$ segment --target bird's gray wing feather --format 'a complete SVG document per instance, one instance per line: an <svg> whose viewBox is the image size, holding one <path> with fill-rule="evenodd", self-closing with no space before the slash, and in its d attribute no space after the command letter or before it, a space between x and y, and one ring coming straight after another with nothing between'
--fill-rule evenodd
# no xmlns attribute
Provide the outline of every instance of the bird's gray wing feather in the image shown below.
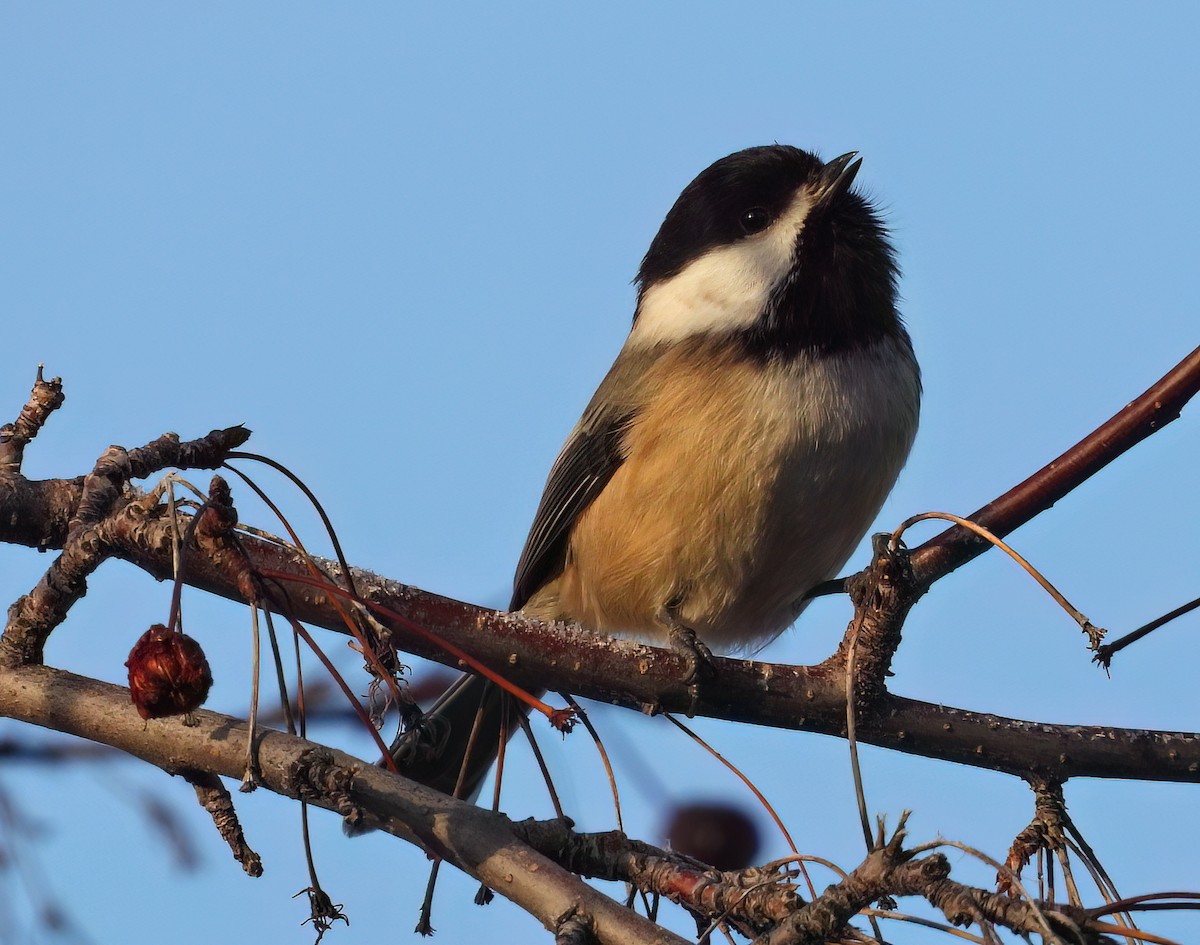
<svg viewBox="0 0 1200 945"><path fill-rule="evenodd" d="M553 464L515 575L511 610L518 610L546 583L560 573L564 565L569 534L576 519L601 492L624 460L622 445L625 432L636 418L646 390L642 381L650 364L660 355L657 349L626 349L619 355Z"/></svg>

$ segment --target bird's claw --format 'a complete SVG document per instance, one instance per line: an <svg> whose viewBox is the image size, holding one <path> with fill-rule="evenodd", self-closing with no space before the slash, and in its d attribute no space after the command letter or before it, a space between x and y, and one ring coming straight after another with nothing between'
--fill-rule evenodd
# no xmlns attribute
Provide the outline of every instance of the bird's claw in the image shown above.
<svg viewBox="0 0 1200 945"><path fill-rule="evenodd" d="M700 697L700 688L703 683L715 677L716 671L713 653L697 636L694 630L681 622L670 607L663 610L659 618L667 629L669 642L673 651L684 660L686 670L683 680L689 687L690 704L686 714L689 718L693 717Z"/></svg>

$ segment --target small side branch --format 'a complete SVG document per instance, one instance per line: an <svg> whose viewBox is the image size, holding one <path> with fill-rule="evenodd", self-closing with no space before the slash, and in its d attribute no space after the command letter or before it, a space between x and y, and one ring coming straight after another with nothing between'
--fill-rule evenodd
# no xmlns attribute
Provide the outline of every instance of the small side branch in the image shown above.
<svg viewBox="0 0 1200 945"><path fill-rule="evenodd" d="M263 869L260 856L247 844L230 793L216 775L204 772L188 771L184 776L193 785L199 802L210 815L220 835L230 847L234 857L248 875L256 878L262 875Z"/></svg>
<svg viewBox="0 0 1200 945"><path fill-rule="evenodd" d="M1090 917L1084 909L1064 904L1016 899L1004 894L990 892L946 879L931 883L916 892L941 911L952 924L961 926L982 920L1027 935L1044 933L1043 919L1048 923L1052 932L1067 942L1079 942L1100 944L1104 940L1094 931L1086 939L1080 934L1087 929Z"/></svg>
<svg viewBox="0 0 1200 945"><path fill-rule="evenodd" d="M820 666L820 670L833 674L843 675L853 666L853 687L859 708L869 709L886 691L885 684L892 660L901 641L901 632L905 619L921 593L915 584L908 551L901 542L893 543L887 534L873 535L873 560L868 569L848 579L847 588L856 611L836 652Z"/></svg>
<svg viewBox="0 0 1200 945"><path fill-rule="evenodd" d="M754 945L822 945L837 936L852 918L871 903L887 896L919 895L932 884L945 880L950 871L950 864L944 855L936 854L916 860L902 846L905 835L903 817L900 826L888 843L878 844L862 863L841 881L830 886L813 902L799 909L768 933L756 939Z"/></svg>
<svg viewBox="0 0 1200 945"><path fill-rule="evenodd" d="M100 529L78 526L73 530L60 555L56 558L30 593L20 597L9 607L7 624L0 639L0 664L9 665L41 662L46 642L54 628L63 622L72 606L86 594L88 578L110 554Z"/></svg>
<svg viewBox="0 0 1200 945"><path fill-rule="evenodd" d="M1035 796L1035 814L1029 825L1015 837L1005 864L1006 870L997 874L998 892L1014 895L1015 891L1013 880L1019 878L1022 870L1036 854L1043 851L1055 852L1061 849L1065 842L1063 824L1066 809L1061 783L1037 781L1032 786Z"/></svg>
<svg viewBox="0 0 1200 945"><path fill-rule="evenodd" d="M573 907L568 914L562 918L554 931L555 937L555 945L597 945L598 940L595 936L592 920L587 914L578 912Z"/></svg>
<svg viewBox="0 0 1200 945"><path fill-rule="evenodd" d="M0 643L0 666L41 662L46 641L75 603L87 593L87 579L113 552L113 545L130 532L139 530L156 504L153 498L129 489L129 482L169 467L184 468L192 465L217 466L250 435L248 430L241 426L212 432L201 439L182 443L175 434L166 434L144 447L128 451L114 445L105 451L87 476L76 482L31 484L18 475L0 476L0 507L5 499L40 495L35 485L47 486L42 497L73 504L52 510L35 501L49 516L38 531L44 537L50 523L65 523L62 550L34 589L12 604ZM36 425L56 406L47 394L39 402L47 402L40 414L27 407L21 414L36 414L22 425L36 434ZM158 536L167 543L156 550L170 547L170 535Z"/></svg>
<svg viewBox="0 0 1200 945"><path fill-rule="evenodd" d="M62 549L67 539L69 524L83 501L84 477L38 481L28 480L18 474L6 475L0 469L0 522L4 522L0 540L42 549ZM243 425L213 431L199 439L181 442L176 434L165 434L148 445L128 450L125 455L130 480L142 479L167 469L215 469L223 464L228 454L244 444L251 434Z"/></svg>
<svg viewBox="0 0 1200 945"><path fill-rule="evenodd" d="M0 426L0 476L20 475L24 448L38 433L53 411L59 408L65 400L61 378L55 377L47 381L43 375L43 365L39 364L36 379L29 398L14 422Z"/></svg>

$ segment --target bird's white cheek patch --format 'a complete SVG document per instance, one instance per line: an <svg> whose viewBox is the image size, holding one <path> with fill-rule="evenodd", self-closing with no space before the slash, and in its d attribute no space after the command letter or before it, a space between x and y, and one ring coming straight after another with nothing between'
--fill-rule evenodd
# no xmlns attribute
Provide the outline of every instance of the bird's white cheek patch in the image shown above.
<svg viewBox="0 0 1200 945"><path fill-rule="evenodd" d="M725 332L751 326L759 319L776 285L787 276L792 266L796 240L810 208L809 196L800 192L785 212L764 232L733 244L717 247L687 265L676 275L652 286L644 293L629 340L631 344L646 345L679 340L696 334Z"/></svg>

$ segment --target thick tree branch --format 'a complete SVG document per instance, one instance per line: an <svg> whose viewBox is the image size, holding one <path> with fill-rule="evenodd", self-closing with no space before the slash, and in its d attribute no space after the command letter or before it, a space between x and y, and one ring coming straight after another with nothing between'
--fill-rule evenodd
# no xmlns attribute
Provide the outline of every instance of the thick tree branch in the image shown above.
<svg viewBox="0 0 1200 945"><path fill-rule="evenodd" d="M872 705L872 712L858 720L860 741L909 753L1027 776L1063 780L1081 776L1200 782L1200 734L1152 731L1026 721L883 694ZM693 704L678 657L670 651L608 638L562 625L553 627L446 598L355 569L354 581L364 598L404 613L406 617L468 651L519 683L561 690L633 708L685 712ZM811 667L717 658L721 686L706 687L694 709L699 715L838 736L845 735L845 684L840 670L834 664ZM109 536L114 554L165 580L171 573L171 526L161 508L153 516L120 518ZM291 584L287 595L297 619L340 632L346 629L327 594L305 584ZM237 577L198 553L187 556L185 579L191 585L239 601ZM246 536L242 543L258 569L309 579L307 570L288 548ZM392 642L398 649L450 665L456 662L423 638L394 627ZM335 562L320 560L319 565L336 580L341 570Z"/></svg>
<svg viewBox="0 0 1200 945"><path fill-rule="evenodd" d="M410 620L465 649L520 684L566 691L629 708L685 712L693 706L698 715L839 736L845 736L845 686L841 668L833 663L810 667L716 658L721 686L704 687L697 702L683 680L682 660L672 651L610 638L564 625L549 626L504 612L483 609L355 570L354 582L363 598L401 612ZM1186 732L1166 732L1031 722L918 701L884 693L873 702L871 715L859 720L860 741L902 751L1015 774L1063 781L1080 776L1200 782L1200 735ZM345 632L327 596L306 584L292 585L289 597L299 620ZM252 539L243 543L255 564L266 571L305 574L290 550ZM212 562L191 555L188 580L197 586L236 599L236 586ZM454 661L423 637L393 626L391 643L401 650L453 666ZM152 571L170 560L128 543L117 553ZM321 560L321 566L336 580L338 565ZM156 532L148 527L137 530L137 537L148 538Z"/></svg>
<svg viewBox="0 0 1200 945"><path fill-rule="evenodd" d="M680 680L684 674L678 657L669 652L560 627L551 627L433 595L363 572L355 572L355 582L364 598L386 606L467 651L518 683L563 690L632 707L696 712L703 715L836 735L845 734L844 659L836 658L813 668L733 660L718 660L722 685L706 687L698 704ZM912 553L913 582L860 588L859 607L876 607L879 624L861 638L859 653L864 680L856 689L870 711L859 713L858 737L866 743L1034 778L1061 781L1080 776L1200 782L1200 736L1192 733L1132 730L1024 721L910 700L887 693L881 683L906 611L931 582L987 548L973 537L952 528ZM976 514L998 534L1009 532L1174 417L1200 386L1200 348L1134 402L1050 465ZM84 497L82 480L32 483L17 475L0 476L0 538L46 547L66 542L68 524ZM105 519L107 550L161 578L170 577L172 527L161 508L144 509L130 502ZM260 573L296 576L297 582L283 581L294 617L331 629L345 629L326 592L305 584L307 570L291 550L249 537L242 542ZM129 454L129 476L136 478L167 466L205 465L245 438L245 431L235 427L187 445L170 436ZM237 578L214 557L189 552L184 579L198 587L241 600ZM452 665L454 661L429 642L393 623L392 642L397 648ZM338 565L320 562L336 579Z"/></svg>
<svg viewBox="0 0 1200 945"><path fill-rule="evenodd" d="M432 851L521 906L552 931L572 907L592 917L598 941L605 943L656 943L682 945L683 940L610 900L517 838L508 819L393 775L343 753L292 736L260 729L261 784L274 792L348 815L368 815L373 825ZM0 671L0 715L68 733L120 749L172 773L201 772L237 779L244 767L248 728L241 720L202 710L196 712L197 724L191 728L172 718L144 723L133 709L126 689L47 667L25 666Z"/></svg>
<svg viewBox="0 0 1200 945"><path fill-rule="evenodd" d="M763 931L763 945L813 945L837 938L859 910L883 896L923 896L958 925L983 918L1022 932L1040 932L1041 914L1057 926L1060 916L1076 927L1085 928L1090 918L1086 910L1052 904L1032 905L948 880L949 864L940 854L917 859L902 848L903 829L869 855L862 864L811 902L805 902L782 877L751 870L731 874L702 869L686 859L616 833L576 834L565 821L512 823L504 816L454 799L332 749L277 732L260 730L261 784L276 793L367 821L452 863L525 909L552 931L562 934L569 916L586 916L586 930L600 943L681 945L683 940L587 886L575 873L632 882L643 890L660 892L705 917L727 916L748 930ZM65 732L123 751L191 781L234 848L248 855L247 868L256 872L257 857L246 848L219 776L236 778L242 770L249 731L243 721L200 709L193 727L171 718L144 723L132 708L126 689L43 666L23 666L0 670L0 715Z"/></svg>

